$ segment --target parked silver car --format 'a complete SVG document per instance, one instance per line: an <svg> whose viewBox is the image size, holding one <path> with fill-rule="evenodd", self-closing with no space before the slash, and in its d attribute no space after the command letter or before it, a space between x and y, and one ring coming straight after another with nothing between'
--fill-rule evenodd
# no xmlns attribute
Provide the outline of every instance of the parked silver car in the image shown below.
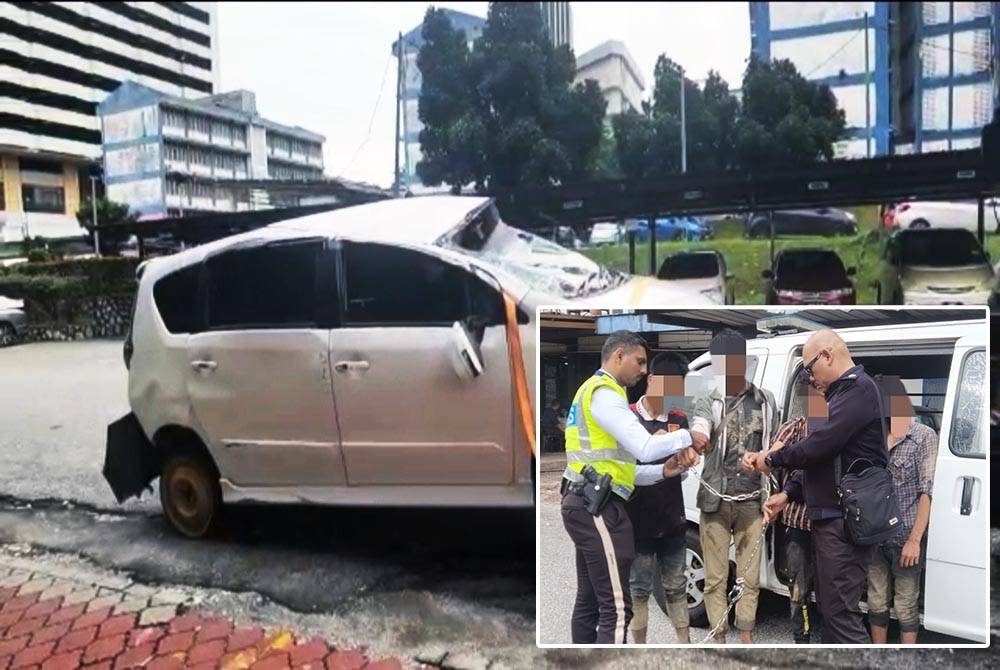
<svg viewBox="0 0 1000 670"><path fill-rule="evenodd" d="M23 309L23 302L0 296L0 347L10 346L18 341L23 335L27 326L27 317Z"/></svg>
<svg viewBox="0 0 1000 670"><path fill-rule="evenodd" d="M131 414L109 426L105 475L119 501L139 493L159 475L161 504L170 523L183 534L198 538L216 527L223 502L248 502L365 505L532 506L532 452L536 306L561 302L614 304L645 292L633 279L602 269L578 254L503 224L489 199L450 196L393 200L297 218L142 264L131 332L125 344ZM652 294L670 287L646 278Z"/></svg>

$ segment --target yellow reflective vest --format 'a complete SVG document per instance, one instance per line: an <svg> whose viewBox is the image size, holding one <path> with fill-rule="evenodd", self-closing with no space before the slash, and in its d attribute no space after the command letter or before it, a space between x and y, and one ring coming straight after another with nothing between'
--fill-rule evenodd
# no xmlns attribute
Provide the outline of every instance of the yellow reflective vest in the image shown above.
<svg viewBox="0 0 1000 670"><path fill-rule="evenodd" d="M579 482L584 480L581 473L585 465L591 465L598 474L609 474L612 479L612 490L627 501L635 487L636 464L634 457L626 450L620 447L613 436L602 428L593 418L590 408L593 394L598 388L605 387L612 389L627 401L627 391L610 375L599 371L583 383L576 393L567 418L565 437L567 465L563 476L570 481Z"/></svg>

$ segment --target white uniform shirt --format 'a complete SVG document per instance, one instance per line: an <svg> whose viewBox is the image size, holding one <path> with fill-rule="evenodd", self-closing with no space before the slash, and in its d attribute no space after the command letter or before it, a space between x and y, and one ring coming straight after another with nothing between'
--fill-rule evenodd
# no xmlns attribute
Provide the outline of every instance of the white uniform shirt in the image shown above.
<svg viewBox="0 0 1000 670"><path fill-rule="evenodd" d="M629 452L638 461L649 462L671 457L692 444L689 432L684 429L661 435L651 435L639 421L624 398L612 389L605 386L597 389L593 392L590 405L591 415L601 428L613 436L620 447ZM636 485L651 485L663 480L662 466L658 465L637 466L636 475ZM614 379L606 370L599 371Z"/></svg>

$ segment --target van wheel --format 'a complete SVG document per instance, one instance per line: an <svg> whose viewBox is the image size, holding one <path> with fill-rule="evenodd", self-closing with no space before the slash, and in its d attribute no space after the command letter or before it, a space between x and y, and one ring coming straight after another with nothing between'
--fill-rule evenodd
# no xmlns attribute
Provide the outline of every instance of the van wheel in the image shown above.
<svg viewBox="0 0 1000 670"><path fill-rule="evenodd" d="M909 227L911 229L925 229L930 228L930 223L924 219L917 219L912 222Z"/></svg>
<svg viewBox="0 0 1000 670"><path fill-rule="evenodd" d="M687 590L690 627L709 628L715 624L709 622L704 596L705 580L705 566L698 527L689 527L686 534L686 572L688 581ZM732 590L736 580L736 565L730 561L726 589L727 594ZM729 614L729 625L735 620L735 607Z"/></svg>
<svg viewBox="0 0 1000 670"><path fill-rule="evenodd" d="M160 481L160 496L162 509L170 525L187 538L202 538L211 534L219 528L222 509L222 501L218 474L214 466L201 456L189 453L179 453L168 456L162 471Z"/></svg>
<svg viewBox="0 0 1000 670"><path fill-rule="evenodd" d="M686 536L686 562L687 590L690 625L694 627L706 627L708 623L707 611L704 599L705 575L705 567L698 529L694 528L688 528Z"/></svg>

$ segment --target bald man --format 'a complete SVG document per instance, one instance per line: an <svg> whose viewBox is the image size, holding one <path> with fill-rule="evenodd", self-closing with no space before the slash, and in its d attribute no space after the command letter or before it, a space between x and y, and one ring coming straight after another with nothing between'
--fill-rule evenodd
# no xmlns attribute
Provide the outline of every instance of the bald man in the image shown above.
<svg viewBox="0 0 1000 670"><path fill-rule="evenodd" d="M824 619L822 643L870 644L871 640L864 624L859 606L865 587L872 548L853 545L847 537L836 491L835 462L840 459L843 474L856 459L865 459L878 467L887 467L888 453L883 436L879 407L880 391L861 365L856 365L842 339L834 331L822 330L813 334L804 345L802 375L826 396L830 415L826 423L795 444L787 446L776 442L768 452L746 457L743 463L768 474L772 468L793 468L801 471L784 484L782 491L765 501L765 520L770 521L792 500L805 502L812 529L815 560L815 585L819 607Z"/></svg>

